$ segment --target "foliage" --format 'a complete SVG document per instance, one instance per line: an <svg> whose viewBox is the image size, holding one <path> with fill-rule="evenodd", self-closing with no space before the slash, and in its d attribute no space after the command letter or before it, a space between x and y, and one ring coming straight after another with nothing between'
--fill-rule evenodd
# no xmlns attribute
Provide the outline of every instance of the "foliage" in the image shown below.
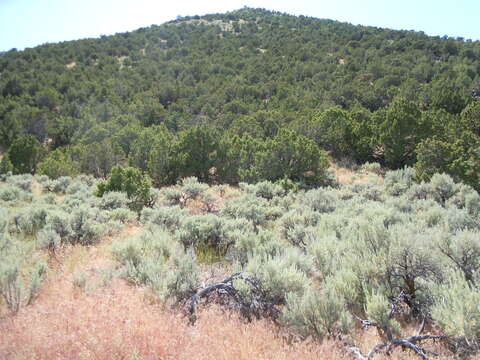
<svg viewBox="0 0 480 360"><path fill-rule="evenodd" d="M105 194L112 191L118 191L126 193L127 196L130 201L130 207L134 210L140 211L145 206L150 206L152 199L150 193L151 182L150 178L139 170L131 167L124 168L120 166L115 166L112 170L106 180L99 183L96 194L97 196L101 197Z"/></svg>
<svg viewBox="0 0 480 360"><path fill-rule="evenodd" d="M480 244L479 239L480 233L469 231L462 231L454 235L446 234L438 238L438 246L440 250L452 263L456 269L458 271L462 272L466 281L473 283L475 274L477 274L480 269Z"/></svg>
<svg viewBox="0 0 480 360"><path fill-rule="evenodd" d="M45 226L48 213L45 207L38 205L34 205L26 207L12 217L10 226L12 231L15 231L30 235L34 235L34 234Z"/></svg>
<svg viewBox="0 0 480 360"><path fill-rule="evenodd" d="M180 301L192 295L195 291L198 285L198 271L195 257L189 252L185 252L174 243L169 235L164 230L158 229L154 230L129 239L125 241L117 242L112 245L112 252L115 258L123 265L124 276L132 282L149 285L155 294L164 300L172 298L176 301Z"/></svg>
<svg viewBox="0 0 480 360"><path fill-rule="evenodd" d="M113 191L109 191L105 193L104 194L100 201L99 207L102 209L107 210L112 210L127 207L128 203L128 198L126 193L125 192Z"/></svg>
<svg viewBox="0 0 480 360"><path fill-rule="evenodd" d="M430 37L418 32L387 30L246 8L228 13L182 18L161 25L101 38L44 45L22 51L11 51L0 54L2 77L0 81L0 142L7 147L16 146L30 135L30 163L21 166L16 172L35 171L40 158L32 147L35 138L50 150L64 152L67 158L56 153L46 160L42 171L55 177L84 171L105 178L113 166L126 163L148 173L156 185L172 185L183 177L195 176L204 183L229 183L288 180L306 187L325 183L323 151L318 158L315 145L335 158L349 157L359 163L376 161L392 169L414 165L423 181L437 172L444 172L475 187L479 184L478 119L478 43L462 39Z"/></svg>
<svg viewBox="0 0 480 360"><path fill-rule="evenodd" d="M392 319L391 312L392 305L385 295L379 292L373 292L366 295L366 314L368 318L374 322L383 332L383 336L389 336L389 333L396 333L397 336L400 331L400 326L398 322L394 319Z"/></svg>
<svg viewBox="0 0 480 360"><path fill-rule="evenodd" d="M0 175L5 175L11 173L13 173L14 169L14 167L10 159L8 154L5 154L0 161Z"/></svg>
<svg viewBox="0 0 480 360"><path fill-rule="evenodd" d="M52 179L56 179L63 176L67 176L72 177L78 174L79 170L78 167L66 153L59 149L57 149L49 153L42 162L39 163L37 173L40 175L45 175Z"/></svg>
<svg viewBox="0 0 480 360"><path fill-rule="evenodd" d="M300 269L296 264L291 262L289 258L285 256L276 256L272 257L259 255L251 258L249 262L246 266L247 271L255 276L262 284L262 286L266 292L266 296L274 303L285 303L287 295L290 293L300 295L304 293L310 284L310 280L305 272Z"/></svg>
<svg viewBox="0 0 480 360"><path fill-rule="evenodd" d="M271 206L267 200L250 195L245 195L236 199L235 199L230 202L222 209L221 213L231 218L242 218L251 222L255 229L257 229L261 226L265 226L269 221L279 217L281 210L277 207Z"/></svg>
<svg viewBox="0 0 480 360"><path fill-rule="evenodd" d="M480 300L480 292L478 288L467 282L462 274L458 272L452 272L448 277L446 281L442 284L437 285L434 289L435 297L435 302L432 308L432 316L442 327L446 333L467 343L468 348L478 350L480 345L480 321L478 305Z"/></svg>
<svg viewBox="0 0 480 360"><path fill-rule="evenodd" d="M426 137L426 130L423 125L419 108L415 103L402 99L398 99L391 103L384 115L380 125L381 129L379 140L384 149L384 158L388 167L395 169L410 165L415 161L414 154L415 148L419 141Z"/></svg>
<svg viewBox="0 0 480 360"><path fill-rule="evenodd" d="M0 254L2 261L0 264L0 294L10 311L14 313L18 312L22 306L30 304L38 294L39 289L46 270L46 264L40 259L29 264L29 260L32 252L31 248L2 233L0 240Z"/></svg>
<svg viewBox="0 0 480 360"><path fill-rule="evenodd" d="M311 140L290 130L282 129L274 138L266 142L264 149L260 150L255 156L255 166L260 176L259 179L266 179L272 181L276 181L285 178L304 184L306 186L314 186L327 183L326 171L328 167L328 159L326 153L323 151Z"/></svg>
<svg viewBox="0 0 480 360"><path fill-rule="evenodd" d="M259 197L264 198L268 200L272 200L274 198L278 196L282 196L285 194L285 190L281 186L271 182L267 181L263 181L253 185L245 184L241 183L240 186L247 191L252 193Z"/></svg>
<svg viewBox="0 0 480 360"><path fill-rule="evenodd" d="M37 166L44 154L44 150L41 143L34 137L30 135L25 135L17 139L12 143L8 153L9 159L13 165L14 173L18 174L29 173L35 173Z"/></svg>
<svg viewBox="0 0 480 360"><path fill-rule="evenodd" d="M212 214L188 216L182 223L177 234L178 238L185 248L192 246L195 248L209 248L214 249L223 255L232 243L230 232L245 225L240 221L230 220Z"/></svg>
<svg viewBox="0 0 480 360"><path fill-rule="evenodd" d="M163 301L182 302L197 292L208 275L233 270L248 275L233 277L229 283L249 306L256 302L274 304L282 321L306 337L335 337L351 329L352 319L366 317L386 337L411 327L419 317L459 347L478 351L478 311L480 199L480 158L478 84L479 42L430 37L420 33L371 28L246 8L231 13L182 18L169 23L109 37L56 44L0 54L0 141L8 150L0 165L0 230L7 232L1 245L0 280L2 295L15 311L38 291L43 272L34 265L39 251L32 251L34 245L52 251L67 244L92 245L139 215L145 232L130 239L114 241L112 253L121 266L118 272L134 284L146 285ZM376 185L362 182L342 186L331 181L330 160L348 160L355 169L378 174ZM232 192L205 184L241 184ZM41 176L13 176L8 173L37 173ZM98 182L91 176L74 176L84 172L105 180ZM151 183L169 188L151 190Z"/></svg>
<svg viewBox="0 0 480 360"><path fill-rule="evenodd" d="M201 183L199 183L197 177L188 177L183 179L178 183L181 187L182 195L182 200L185 205L188 200L196 200L200 196L208 189L208 185Z"/></svg>
<svg viewBox="0 0 480 360"><path fill-rule="evenodd" d="M407 167L394 171L388 172L385 177L385 186L388 193L392 195L397 196L402 194L408 190L415 182L415 172L412 168Z"/></svg>
<svg viewBox="0 0 480 360"><path fill-rule="evenodd" d="M346 311L344 302L331 291L321 294L312 289L308 289L306 293L302 296L291 294L287 297L287 306L283 314L283 321L294 328L301 334L305 336L312 335L319 338L323 338L326 335L334 336L338 333L346 333L352 325L352 320L348 312Z"/></svg>
<svg viewBox="0 0 480 360"><path fill-rule="evenodd" d="M164 227L172 231L180 227L182 222L188 213L180 207L176 206L171 207L151 208L144 208L141 213L140 217L140 221L145 224L149 223Z"/></svg>
<svg viewBox="0 0 480 360"><path fill-rule="evenodd" d="M95 243L99 238L102 233L101 229L100 229L92 218L92 214L90 210L86 207L80 207L72 212L69 218L69 223L71 231L69 235L69 241L74 244L87 245L91 245Z"/></svg>
<svg viewBox="0 0 480 360"><path fill-rule="evenodd" d="M218 133L212 128L204 126L197 126L179 133L179 138L174 150L175 158L175 165L181 178L185 177L194 176L202 182L211 182L212 178L209 172L215 163L215 159L218 148Z"/></svg>

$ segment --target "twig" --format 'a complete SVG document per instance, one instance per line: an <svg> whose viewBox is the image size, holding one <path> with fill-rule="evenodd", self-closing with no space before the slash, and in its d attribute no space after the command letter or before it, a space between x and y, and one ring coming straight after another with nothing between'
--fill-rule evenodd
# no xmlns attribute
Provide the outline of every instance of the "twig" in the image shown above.
<svg viewBox="0 0 480 360"><path fill-rule="evenodd" d="M378 344L372 348L368 354L364 355L358 347L348 347L347 351L357 359L362 360L372 359L374 355L385 349L386 354L389 354L394 348L399 346L403 348L412 350L413 351L424 360L430 360L429 355L438 356L438 354L422 347L416 343L426 340L447 340L448 337L441 335L435 335L429 334L421 335L425 326L425 317L418 331L418 335L404 338L393 338L390 330L379 326L377 323L367 320L362 319L355 315L353 316L361 323L363 328L367 329L372 326L387 334L388 342Z"/></svg>

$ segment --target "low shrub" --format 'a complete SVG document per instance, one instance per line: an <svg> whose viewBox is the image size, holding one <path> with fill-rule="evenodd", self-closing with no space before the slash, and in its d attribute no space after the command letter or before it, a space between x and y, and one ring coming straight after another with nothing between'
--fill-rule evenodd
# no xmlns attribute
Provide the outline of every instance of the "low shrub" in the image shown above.
<svg viewBox="0 0 480 360"><path fill-rule="evenodd" d="M0 200L7 202L13 202L21 199L21 192L17 187L13 186L9 185L11 186L3 186L0 190Z"/></svg>
<svg viewBox="0 0 480 360"><path fill-rule="evenodd" d="M232 250L227 258L229 259L238 261L242 266L246 265L249 260L257 256L262 257L273 257L281 254L284 249L285 245L277 236L274 232L266 230L260 230L257 234L246 226L243 228L232 232L230 235L234 242L234 246Z"/></svg>
<svg viewBox="0 0 480 360"><path fill-rule="evenodd" d="M31 191L31 189L33 181L33 176L29 174L25 174L21 175L16 175L8 177L6 182L15 186L24 191L29 192Z"/></svg>
<svg viewBox="0 0 480 360"><path fill-rule="evenodd" d="M445 333L457 341L457 346L461 347L463 346L467 347L469 351L476 351L480 350L480 313L479 309L480 299L480 289L467 281L461 272L451 272L448 276L445 282L432 285L432 291L434 295L434 303L431 310L432 317Z"/></svg>
<svg viewBox="0 0 480 360"><path fill-rule="evenodd" d="M198 271L198 267L194 255L190 252L185 252L173 241L171 237L166 231L159 228L155 228L150 231L125 241L117 242L112 245L112 252L117 261L123 264L123 273L126 278L135 283L148 285L159 298L164 301L168 299L172 299L177 302L187 298L193 295L198 287L199 282Z"/></svg>
<svg viewBox="0 0 480 360"><path fill-rule="evenodd" d="M62 241L68 239L72 232L72 229L70 223L70 215L63 211L59 210L55 210L48 213L45 224L45 230L49 230L54 232L59 235Z"/></svg>
<svg viewBox="0 0 480 360"><path fill-rule="evenodd" d="M81 195L86 194L90 195L91 191L90 187L87 185L81 182L77 181L72 181L66 188L64 192L65 194L70 195L77 195L83 196Z"/></svg>
<svg viewBox="0 0 480 360"><path fill-rule="evenodd" d="M480 233L477 231L461 231L453 235L452 234L444 233L436 237L436 242L440 252L446 256L453 267L458 271L462 272L466 280L472 284L475 280L475 275L480 272Z"/></svg>
<svg viewBox="0 0 480 360"><path fill-rule="evenodd" d="M322 213L326 213L334 211L336 206L338 202L338 199L335 192L330 189L316 189L305 192L303 202L313 210Z"/></svg>
<svg viewBox="0 0 480 360"><path fill-rule="evenodd" d="M430 185L434 194L436 200L442 204L445 204L447 200L451 198L457 191L457 188L453 180L449 175L445 174L434 174L430 181Z"/></svg>
<svg viewBox="0 0 480 360"><path fill-rule="evenodd" d="M393 171L386 172L384 184L386 193L393 196L399 196L405 193L411 186L415 184L416 174L415 170L413 168L405 167L405 168Z"/></svg>
<svg viewBox="0 0 480 360"><path fill-rule="evenodd" d="M51 205L56 205L56 196L53 194L49 193L44 195L43 195L41 199L40 199L44 204Z"/></svg>
<svg viewBox="0 0 480 360"><path fill-rule="evenodd" d="M197 199L204 194L209 187L207 184L200 183L196 177L188 177L180 180L177 187L166 188L161 191L166 200L169 205L178 205L182 208L186 206L189 201Z"/></svg>
<svg viewBox="0 0 480 360"><path fill-rule="evenodd" d="M58 233L51 229L42 229L37 235L37 243L39 248L43 249L47 249L51 251L55 251L61 244L62 239Z"/></svg>
<svg viewBox="0 0 480 360"><path fill-rule="evenodd" d="M171 207L164 207L151 209L146 207L142 212L140 216L140 221L145 224L149 223L162 226L172 231L173 231L180 227L181 223L188 214L188 212L178 206Z"/></svg>
<svg viewBox="0 0 480 360"><path fill-rule="evenodd" d="M181 191L179 189L175 188L166 188L162 190L162 193L165 198L166 199L168 204L173 206L178 205L182 207L184 206L183 203L183 195Z"/></svg>
<svg viewBox="0 0 480 360"><path fill-rule="evenodd" d="M2 260L0 263L0 295L10 311L14 313L18 312L22 306L30 304L36 297L46 270L46 265L42 260L31 261L32 248L27 244L22 243L12 238L5 235L1 235L0 240L0 257Z"/></svg>
<svg viewBox="0 0 480 360"><path fill-rule="evenodd" d="M84 206L73 211L69 218L69 224L71 229L71 233L69 235L69 240L72 244L91 245L98 241L99 237L104 234L105 227L100 227L93 219L91 209Z"/></svg>
<svg viewBox="0 0 480 360"><path fill-rule="evenodd" d="M333 274L339 267L339 262L344 253L348 250L345 242L341 241L335 236L323 236L315 239L308 244L307 253L311 255L313 260L313 265L323 279Z"/></svg>
<svg viewBox="0 0 480 360"><path fill-rule="evenodd" d="M195 249L205 251L209 249L223 256L226 252L229 246L233 245L234 241L233 233L244 226L244 222L237 220L226 219L212 214L196 215L188 217L183 221L176 235L180 242L187 248L193 246Z"/></svg>
<svg viewBox="0 0 480 360"><path fill-rule="evenodd" d="M466 209L468 213L472 216L480 216L480 195L474 189L469 186L462 184L455 184L455 192L446 202L446 206L454 206L460 209Z"/></svg>
<svg viewBox="0 0 480 360"><path fill-rule="evenodd" d="M281 214L281 209L277 207L272 207L270 203L266 199L260 198L250 195L244 195L227 202L221 211L221 215L236 219L237 218L242 218L248 220L253 224L254 228L258 230L258 227L267 225L266 224L270 221L277 219Z"/></svg>
<svg viewBox="0 0 480 360"><path fill-rule="evenodd" d="M435 199L435 193L433 188L431 184L422 182L422 183L417 184L413 184L405 193L406 197L410 200L418 200Z"/></svg>
<svg viewBox="0 0 480 360"><path fill-rule="evenodd" d="M108 212L108 217L112 220L114 220L119 221L123 223L132 222L136 220L137 218L137 214L127 208L117 208Z"/></svg>
<svg viewBox="0 0 480 360"><path fill-rule="evenodd" d="M375 163L367 162L363 164L362 163L361 170L362 172L367 173L369 172L372 173L379 175L383 175L385 171L384 170L379 163L373 162Z"/></svg>
<svg viewBox="0 0 480 360"><path fill-rule="evenodd" d="M9 220L10 215L8 209L1 207L0 208L0 234L3 234L7 227Z"/></svg>
<svg viewBox="0 0 480 360"><path fill-rule="evenodd" d="M99 207L104 210L111 210L128 207L129 200L128 199L126 194L121 192L112 191L104 194L100 200Z"/></svg>
<svg viewBox="0 0 480 360"><path fill-rule="evenodd" d="M44 188L49 191L57 193L65 193L68 187L71 183L72 179L69 177L62 176L57 179L54 180L52 179L44 183Z"/></svg>
<svg viewBox="0 0 480 360"><path fill-rule="evenodd" d="M474 230L479 228L479 221L478 217L471 216L465 209L462 210L455 207L449 207L446 212L443 218L443 222L449 230L453 233L464 230Z"/></svg>
<svg viewBox="0 0 480 360"><path fill-rule="evenodd" d="M240 187L247 192L254 194L255 196L270 200L276 197L280 197L285 195L286 193L285 189L281 186L275 183L268 181L264 181L256 184L252 184L240 183Z"/></svg>
<svg viewBox="0 0 480 360"><path fill-rule="evenodd" d="M245 268L247 272L252 274L260 281L265 292L265 297L274 303L284 304L287 294L291 293L301 295L309 287L311 283L305 272L299 269L296 265L291 263L287 257L279 255L274 257L256 256L249 261Z"/></svg>
<svg viewBox="0 0 480 360"><path fill-rule="evenodd" d="M383 337L388 337L388 334L395 335L399 335L401 331L400 325L392 316L392 305L388 298L382 292L378 291L372 291L366 294L366 307L365 311L368 319L376 324L379 330L383 332Z"/></svg>
<svg viewBox="0 0 480 360"><path fill-rule="evenodd" d="M201 200L202 206L202 210L207 213L211 213L216 212L216 207L219 200L219 199L216 195L207 193L203 196Z"/></svg>
<svg viewBox="0 0 480 360"><path fill-rule="evenodd" d="M47 217L48 215L48 211L46 207L39 205L33 205L24 208L17 213L13 216L12 216L10 224L13 231L22 233L28 235L33 235L45 226Z"/></svg>
<svg viewBox="0 0 480 360"><path fill-rule="evenodd" d="M288 294L286 300L286 307L282 314L282 320L286 325L290 326L305 337L309 336L313 336L320 339L326 336L334 336L339 334L346 333L352 328L353 322L352 316L348 313L344 302L330 289L320 292L309 287L303 295L292 294Z"/></svg>
<svg viewBox="0 0 480 360"><path fill-rule="evenodd" d="M424 221L427 226L430 227L434 227L439 225L442 224L446 214L446 210L440 206L436 205L418 214L418 220Z"/></svg>
<svg viewBox="0 0 480 360"><path fill-rule="evenodd" d="M385 199L385 191L384 187L377 185L361 183L357 183L350 186L349 188L352 192L360 195L365 199L370 201L383 202Z"/></svg>
<svg viewBox="0 0 480 360"><path fill-rule="evenodd" d="M196 177L188 177L181 180L178 184L181 186L181 190L183 194L183 200L185 203L189 200L194 200L201 196L209 187L207 184L200 183Z"/></svg>
<svg viewBox="0 0 480 360"><path fill-rule="evenodd" d="M306 210L302 211L298 209L295 209L282 216L279 221L280 229L282 236L294 246L306 246L313 234L313 227L317 225L321 216L318 212Z"/></svg>

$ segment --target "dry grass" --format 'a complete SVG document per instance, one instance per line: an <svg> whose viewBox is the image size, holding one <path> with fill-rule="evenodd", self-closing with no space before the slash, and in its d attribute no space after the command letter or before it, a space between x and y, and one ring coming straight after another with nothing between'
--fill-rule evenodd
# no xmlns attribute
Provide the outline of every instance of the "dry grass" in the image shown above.
<svg viewBox="0 0 480 360"><path fill-rule="evenodd" d="M183 316L159 305L148 301L143 289L130 286L120 279L113 280L109 286L92 292L80 291L65 278L49 282L38 300L32 307L24 309L15 317L0 320L0 359L209 359L348 359L348 355L342 350L340 342L326 341L319 343L311 341L297 342L268 321L245 322L236 316L213 307L202 311L196 325L191 327ZM363 350L367 351L379 341L374 331L357 332ZM398 350L389 359L395 360L414 358L411 353ZM381 355L375 359L387 359Z"/></svg>
<svg viewBox="0 0 480 360"><path fill-rule="evenodd" d="M22 309L17 315L4 317L0 321L0 359L197 359L342 359L342 354L331 341L323 344L288 342L275 326L267 321L247 323L235 316L215 308L207 309L201 312L197 324L192 327L178 311L174 312L152 301L146 289L131 286L121 279L110 279L106 286L99 285L100 270L109 268L113 265L107 250L112 238L105 238L100 245L89 247L71 246L64 249L51 260L49 275L39 297L33 305ZM142 231L139 226L127 226L115 238L126 238ZM79 286L76 280L80 275L84 277L85 286Z"/></svg>
<svg viewBox="0 0 480 360"><path fill-rule="evenodd" d="M127 359L135 355L144 359L341 359L341 354L332 343L316 344L303 343L289 344L280 336L275 333L273 325L265 321L260 321L248 324L239 319L212 308L203 312L196 326L189 326L187 321L181 316L159 306L147 302L142 289L134 288L119 280L114 280L109 287L90 292L81 291L74 288L72 284L65 280L49 282L38 300L32 307L24 309L15 317L5 319L0 322L0 359Z"/></svg>
<svg viewBox="0 0 480 360"><path fill-rule="evenodd" d="M383 183L383 178L373 173L364 172L356 171L346 167L344 167L334 163L331 163L331 169L333 169L336 178L338 182L343 185L349 185L358 183L362 183L379 184Z"/></svg>

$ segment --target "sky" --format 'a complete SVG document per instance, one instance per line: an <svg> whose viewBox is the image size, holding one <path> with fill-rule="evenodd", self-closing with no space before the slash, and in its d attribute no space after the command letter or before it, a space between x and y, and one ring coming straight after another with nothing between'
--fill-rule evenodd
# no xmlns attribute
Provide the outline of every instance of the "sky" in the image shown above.
<svg viewBox="0 0 480 360"><path fill-rule="evenodd" d="M397 29L422 31L429 35L449 36L475 40L480 40L480 27L478 23L480 8L480 0L311 0L133 0L0 0L0 52L16 48L20 50L46 43L95 37L128 31L172 20L178 16L197 15L230 11L244 7L259 7L296 15L304 15L358 24Z"/></svg>

